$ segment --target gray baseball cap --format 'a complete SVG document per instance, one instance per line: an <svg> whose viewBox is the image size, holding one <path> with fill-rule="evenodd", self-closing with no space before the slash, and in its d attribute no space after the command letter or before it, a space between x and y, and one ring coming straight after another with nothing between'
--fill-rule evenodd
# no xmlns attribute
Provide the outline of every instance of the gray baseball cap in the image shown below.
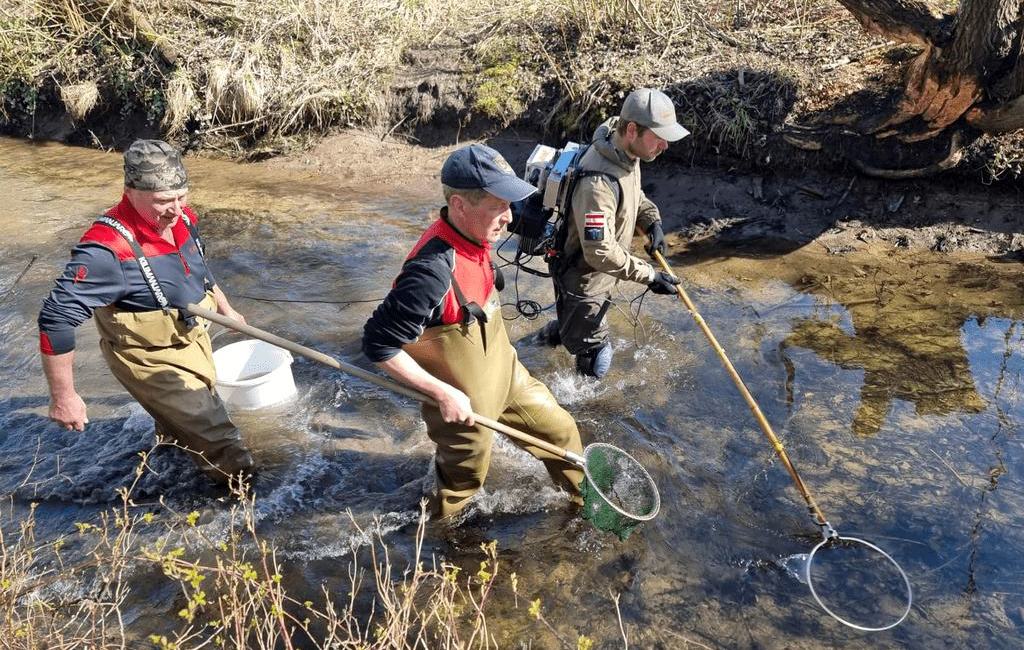
<svg viewBox="0 0 1024 650"><path fill-rule="evenodd" d="M649 128L658 136L670 142L677 141L690 134L688 130L678 124L673 103L669 97L661 91L650 88L640 88L630 93L623 104L620 113L620 119L633 122Z"/></svg>
<svg viewBox="0 0 1024 650"><path fill-rule="evenodd" d="M166 142L159 140L135 140L124 153L124 183L126 187L146 191L158 191L182 189L188 185L188 176L179 153Z"/></svg>

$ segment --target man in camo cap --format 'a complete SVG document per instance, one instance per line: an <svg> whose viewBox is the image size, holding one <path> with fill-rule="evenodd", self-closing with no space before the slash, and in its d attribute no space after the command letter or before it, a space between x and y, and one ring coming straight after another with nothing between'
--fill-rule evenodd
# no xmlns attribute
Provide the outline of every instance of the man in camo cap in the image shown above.
<svg viewBox="0 0 1024 650"><path fill-rule="evenodd" d="M75 389L72 371L76 328L92 315L99 331L101 351L114 376L155 420L157 431L188 450L198 465L213 479L224 483L231 475L252 470L253 460L214 389L215 375L207 323L189 315L183 307L195 302L244 323L244 318L232 308L207 266L198 230L198 218L188 206L188 175L177 151L160 140L136 140L124 154L124 191L121 201L96 220L73 249L70 261L43 304L39 317L41 361L50 389L50 418L69 430L83 431L88 420L85 403Z"/></svg>
<svg viewBox="0 0 1024 650"><path fill-rule="evenodd" d="M165 142L158 140L136 140L124 154L125 187L146 191L181 190L188 186L188 175L178 152Z"/></svg>

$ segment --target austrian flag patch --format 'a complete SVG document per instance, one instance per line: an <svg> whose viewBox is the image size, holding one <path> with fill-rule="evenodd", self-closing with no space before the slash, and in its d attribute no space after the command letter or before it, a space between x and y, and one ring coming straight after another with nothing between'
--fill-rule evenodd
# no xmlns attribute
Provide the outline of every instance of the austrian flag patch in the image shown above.
<svg viewBox="0 0 1024 650"><path fill-rule="evenodd" d="M602 241L604 238L605 224L605 215L600 212L593 212L585 214L584 235L585 241Z"/></svg>

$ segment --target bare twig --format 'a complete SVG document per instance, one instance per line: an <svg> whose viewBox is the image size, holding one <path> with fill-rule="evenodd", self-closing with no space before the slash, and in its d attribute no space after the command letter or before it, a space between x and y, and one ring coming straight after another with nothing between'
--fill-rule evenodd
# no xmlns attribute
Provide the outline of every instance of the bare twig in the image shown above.
<svg viewBox="0 0 1024 650"><path fill-rule="evenodd" d="M844 192L833 206L832 209L834 210L840 206L849 194L856 181L856 176L853 176L847 186Z"/></svg>
<svg viewBox="0 0 1024 650"><path fill-rule="evenodd" d="M979 489L977 486L967 483L965 479L944 459L933 450L929 449L930 452L952 473L960 483L966 487L974 489Z"/></svg>
<svg viewBox="0 0 1024 650"><path fill-rule="evenodd" d="M9 287L4 290L3 295L4 300L11 294L16 286L37 260L38 255L33 254L31 258L24 268L15 279Z"/></svg>
<svg viewBox="0 0 1024 650"><path fill-rule="evenodd" d="M621 613L620 604L620 594L609 591L614 603L620 631L623 641L623 650L628 650L629 646L628 639Z"/></svg>
<svg viewBox="0 0 1024 650"><path fill-rule="evenodd" d="M669 629L665 629L664 632L672 636L681 640L688 645L683 648L688 648L692 643L692 645L705 650L715 650L708 646L684 636Z"/></svg>

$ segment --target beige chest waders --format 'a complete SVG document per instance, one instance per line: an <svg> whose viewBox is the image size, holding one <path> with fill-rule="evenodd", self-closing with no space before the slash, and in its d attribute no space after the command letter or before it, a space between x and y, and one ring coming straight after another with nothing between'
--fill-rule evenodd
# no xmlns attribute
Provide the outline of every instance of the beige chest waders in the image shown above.
<svg viewBox="0 0 1024 650"><path fill-rule="evenodd" d="M130 312L110 306L95 310L94 318L101 337L100 348L113 375L155 420L157 432L172 439L189 450L198 466L215 480L227 480L223 473L231 474L251 467L252 461L222 402L214 391L215 372L212 357L212 348L205 322L190 328L174 312L168 313L161 310ZM208 293L200 304L215 309L213 297ZM223 472L209 468L211 463Z"/></svg>
<svg viewBox="0 0 1024 650"><path fill-rule="evenodd" d="M403 348L429 373L461 390L469 396L474 411L576 453L583 452L579 434L573 418L559 405L546 387L531 376L519 361L515 350L509 341L502 317L497 292L492 292L483 309L486 319L476 318L473 322L438 326L425 330L419 340ZM484 427L445 423L436 407L425 404L422 411L428 428L428 435L437 445L438 494L435 509L444 517L460 511L483 484L489 467L493 433ZM572 464L538 448L521 444L524 449L542 461L554 482L568 491L578 500L578 487L584 474Z"/></svg>

